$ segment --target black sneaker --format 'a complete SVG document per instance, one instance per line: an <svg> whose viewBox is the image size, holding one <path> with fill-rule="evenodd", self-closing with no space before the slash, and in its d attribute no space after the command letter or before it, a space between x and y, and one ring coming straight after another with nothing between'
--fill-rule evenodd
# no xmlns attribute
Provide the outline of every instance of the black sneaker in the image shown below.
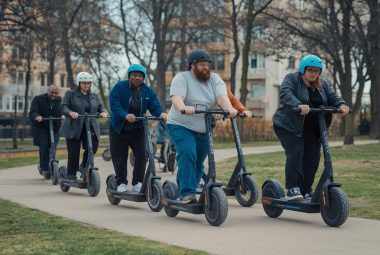
<svg viewBox="0 0 380 255"><path fill-rule="evenodd" d="M294 187L294 188L289 189L287 193L286 199L289 200L299 200L303 199L303 197L301 193L299 188L298 187Z"/></svg>
<svg viewBox="0 0 380 255"><path fill-rule="evenodd" d="M313 195L313 192L309 192L305 194L304 197L306 199L311 199Z"/></svg>

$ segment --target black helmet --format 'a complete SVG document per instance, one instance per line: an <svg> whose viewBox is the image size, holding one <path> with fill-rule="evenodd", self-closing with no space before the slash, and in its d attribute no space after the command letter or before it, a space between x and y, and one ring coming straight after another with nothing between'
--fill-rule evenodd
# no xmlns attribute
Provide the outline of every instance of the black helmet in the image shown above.
<svg viewBox="0 0 380 255"><path fill-rule="evenodd" d="M188 58L189 68L190 70L190 66L192 63L201 62L207 62L211 63L211 57L209 53L205 50L201 49L196 49L191 52Z"/></svg>

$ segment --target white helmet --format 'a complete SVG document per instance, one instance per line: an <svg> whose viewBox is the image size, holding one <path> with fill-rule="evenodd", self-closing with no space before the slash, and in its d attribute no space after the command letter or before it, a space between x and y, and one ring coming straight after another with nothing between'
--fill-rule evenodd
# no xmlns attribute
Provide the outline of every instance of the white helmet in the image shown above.
<svg viewBox="0 0 380 255"><path fill-rule="evenodd" d="M93 81L92 76L87 72L81 72L77 74L76 79L76 83L78 87L80 84L80 82L90 82L92 83Z"/></svg>

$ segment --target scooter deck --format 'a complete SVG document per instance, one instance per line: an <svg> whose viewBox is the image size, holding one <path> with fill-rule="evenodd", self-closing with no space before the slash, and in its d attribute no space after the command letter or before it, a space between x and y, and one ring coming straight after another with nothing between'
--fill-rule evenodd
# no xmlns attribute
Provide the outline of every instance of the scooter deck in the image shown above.
<svg viewBox="0 0 380 255"><path fill-rule="evenodd" d="M194 214L204 214L204 204L198 203L189 203L187 200L186 202L179 200L174 200L166 198L163 198L162 200L162 204L167 207L181 211L182 211Z"/></svg>
<svg viewBox="0 0 380 255"><path fill-rule="evenodd" d="M320 204L318 203L311 203L309 199L296 200L290 201L285 198L275 199L276 198L264 197L262 199L262 203L267 205L271 205L275 207L281 208L294 211L298 211L308 213L319 213L320 211Z"/></svg>
<svg viewBox="0 0 380 255"><path fill-rule="evenodd" d="M119 192L115 190L110 189L106 188L108 189L105 191L112 193L113 196L120 199L125 200L136 202L145 202L147 201L146 196L146 194L137 192L130 191L124 192Z"/></svg>
<svg viewBox="0 0 380 255"><path fill-rule="evenodd" d="M74 187L81 189L86 189L87 187L87 181L79 180L73 180L63 179L65 180L61 180L61 183L67 186Z"/></svg>

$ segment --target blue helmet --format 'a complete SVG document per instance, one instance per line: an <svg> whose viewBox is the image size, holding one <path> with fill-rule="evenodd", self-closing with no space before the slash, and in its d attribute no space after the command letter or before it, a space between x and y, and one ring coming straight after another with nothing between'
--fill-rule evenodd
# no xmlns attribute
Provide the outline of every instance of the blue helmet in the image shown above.
<svg viewBox="0 0 380 255"><path fill-rule="evenodd" d="M306 67L316 67L321 69L321 73L323 69L323 66L322 61L318 56L314 55L305 55L301 60L299 66L299 72L304 75Z"/></svg>
<svg viewBox="0 0 380 255"><path fill-rule="evenodd" d="M143 66L139 64L132 64L128 69L128 78L129 78L131 73L134 72L141 72L143 75L144 80L146 76L146 68Z"/></svg>

